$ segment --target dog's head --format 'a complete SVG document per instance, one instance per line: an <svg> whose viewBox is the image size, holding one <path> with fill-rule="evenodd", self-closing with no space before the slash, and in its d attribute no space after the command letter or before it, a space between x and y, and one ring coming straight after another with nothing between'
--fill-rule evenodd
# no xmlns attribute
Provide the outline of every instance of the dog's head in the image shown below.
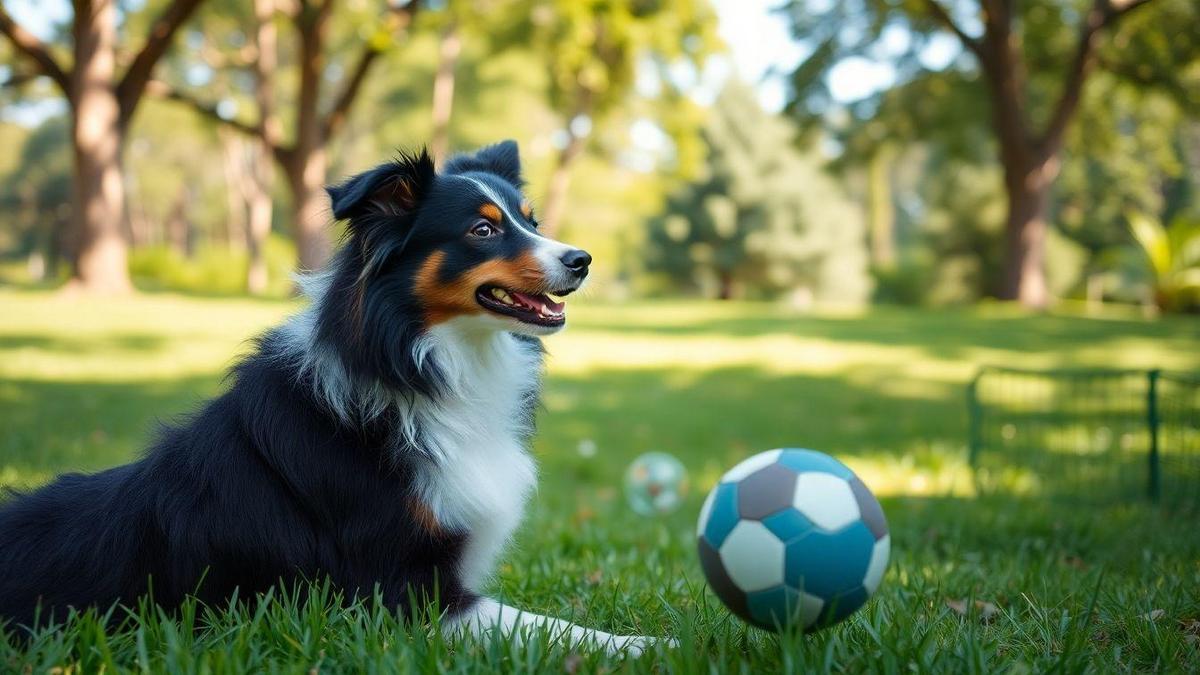
<svg viewBox="0 0 1200 675"><path fill-rule="evenodd" d="M408 357L415 339L445 323L478 331L505 331L540 337L556 332L565 325L564 303L557 299L579 289L587 276L591 257L584 251L542 236L529 203L521 193L521 171L516 142L507 141L450 159L439 173L426 152L407 154L328 188L334 218L347 221L347 239L330 268L330 286L322 302L319 330L326 342L337 347L351 367L396 384L419 385L421 364Z"/></svg>
<svg viewBox="0 0 1200 675"><path fill-rule="evenodd" d="M328 189L335 218L349 220L350 244L363 262L360 282L368 293L375 284L418 304L425 324L431 326L461 317L477 317L497 329L536 335L551 334L565 325L564 304L550 296L564 296L578 289L587 277L591 257L585 252L541 235L530 205L521 192L521 171L516 142L506 141L450 160L439 174L426 153L400 157Z"/></svg>

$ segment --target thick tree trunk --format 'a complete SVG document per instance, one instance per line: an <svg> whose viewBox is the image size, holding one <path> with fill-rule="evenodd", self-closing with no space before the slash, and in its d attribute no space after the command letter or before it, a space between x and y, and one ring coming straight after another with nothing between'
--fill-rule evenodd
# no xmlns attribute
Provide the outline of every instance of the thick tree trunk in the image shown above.
<svg viewBox="0 0 1200 675"><path fill-rule="evenodd" d="M449 151L449 126L452 114L456 67L461 50L461 40L456 22L450 21L442 31L439 49L439 61L434 81L432 105L432 132L430 142L430 152L436 164L440 165Z"/></svg>
<svg viewBox="0 0 1200 675"><path fill-rule="evenodd" d="M1006 252L1002 299L1015 300L1027 307L1043 310L1049 303L1050 297L1046 279L1046 241L1048 229L1046 213L1050 188L1057 173L1057 157L1038 159L1026 168L1006 168L1006 187L1008 202L1008 210L1005 227Z"/></svg>
<svg viewBox="0 0 1200 675"><path fill-rule="evenodd" d="M256 26L254 41L258 55L255 64L255 97L262 123L261 136L252 142L247 200L249 208L247 231L248 268L247 273L247 291L253 294L261 294L266 290L269 280L263 249L271 228L273 213L271 191L274 175L272 148L278 143L282 133L280 122L275 112L273 87L277 61L277 33L274 22L275 0L254 0Z"/></svg>
<svg viewBox="0 0 1200 675"><path fill-rule="evenodd" d="M320 89L324 72L324 49L328 28L329 3L323 3L319 9L303 10L298 20L301 47L300 54L300 89L297 104L296 142L285 165L292 198L291 211L300 269L310 271L320 269L327 261L331 248L327 227L329 215L323 190L327 169L325 132L320 112Z"/></svg>
<svg viewBox="0 0 1200 675"><path fill-rule="evenodd" d="M329 211L323 189L327 167L325 149L321 147L312 149L303 156L298 155L295 161L288 166L288 180L292 198L291 205L291 217L294 224L300 269L308 271L320 269L328 259L331 247L328 233Z"/></svg>
<svg viewBox="0 0 1200 675"><path fill-rule="evenodd" d="M573 164L584 148L585 138L572 134L567 144L560 153L550 177L540 218L542 231L549 237L556 236L566 209L566 202L570 185L570 174Z"/></svg>
<svg viewBox="0 0 1200 675"><path fill-rule="evenodd" d="M127 245L122 233L124 201L121 159L122 133L119 102L112 85L115 66L116 8L114 0L96 0L88 13L75 19L75 60L74 83L75 103L72 113L72 126L74 153L74 174L75 220L79 245L77 262L70 286L75 289L99 293L124 293L132 290L127 267Z"/></svg>

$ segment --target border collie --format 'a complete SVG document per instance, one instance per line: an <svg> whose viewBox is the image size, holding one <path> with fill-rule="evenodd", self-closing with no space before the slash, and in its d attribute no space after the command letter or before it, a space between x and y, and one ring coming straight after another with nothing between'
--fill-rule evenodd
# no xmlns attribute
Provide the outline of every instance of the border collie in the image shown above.
<svg viewBox="0 0 1200 675"><path fill-rule="evenodd" d="M350 598L378 596L404 614L412 598L438 598L443 627L476 635L497 628L509 635L540 627L568 640L639 653L654 639L615 635L516 610L481 595L498 558L520 520L537 472L528 451L544 353L539 339L565 326L564 305L549 296L565 296L583 285L592 258L585 252L542 236L525 198L516 143L507 141L449 160L439 174L427 153L407 154L328 189L334 218L347 221L346 240L325 270L300 280L311 305L284 324L257 338L255 351L232 369L230 388L181 424L168 428L140 461L91 475L65 474L45 487L0 504L0 620L27 627L72 607L131 605L144 593L168 608L192 594L206 602L264 591L274 584L328 578Z"/></svg>

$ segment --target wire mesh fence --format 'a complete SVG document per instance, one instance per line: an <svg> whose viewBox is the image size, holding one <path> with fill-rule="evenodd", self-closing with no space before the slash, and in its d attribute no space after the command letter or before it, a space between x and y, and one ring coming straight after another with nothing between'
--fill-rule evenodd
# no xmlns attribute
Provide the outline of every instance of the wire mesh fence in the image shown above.
<svg viewBox="0 0 1200 675"><path fill-rule="evenodd" d="M969 445L977 489L982 495L997 492L1059 497L1087 501L1145 498L1176 504L1200 504L1200 376L1159 371L1101 370L1033 371L999 367L983 367L967 390L970 427Z"/></svg>

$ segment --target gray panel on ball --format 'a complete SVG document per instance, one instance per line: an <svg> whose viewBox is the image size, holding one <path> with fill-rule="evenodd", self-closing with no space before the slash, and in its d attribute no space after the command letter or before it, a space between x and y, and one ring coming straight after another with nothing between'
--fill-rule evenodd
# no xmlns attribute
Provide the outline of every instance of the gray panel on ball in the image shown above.
<svg viewBox="0 0 1200 675"><path fill-rule="evenodd" d="M785 508L791 508L797 475L794 471L776 462L758 470L738 483L738 513L744 519L761 519Z"/></svg>
<svg viewBox="0 0 1200 675"><path fill-rule="evenodd" d="M735 585L728 575L716 549L711 546L704 537L698 537L698 552L702 568L710 587L722 602L732 611L747 620L752 620L749 610L745 593Z"/></svg>
<svg viewBox="0 0 1200 675"><path fill-rule="evenodd" d="M870 530L877 541L889 532L885 516L878 501L860 479L854 477L849 482L859 507L862 520Z"/></svg>

